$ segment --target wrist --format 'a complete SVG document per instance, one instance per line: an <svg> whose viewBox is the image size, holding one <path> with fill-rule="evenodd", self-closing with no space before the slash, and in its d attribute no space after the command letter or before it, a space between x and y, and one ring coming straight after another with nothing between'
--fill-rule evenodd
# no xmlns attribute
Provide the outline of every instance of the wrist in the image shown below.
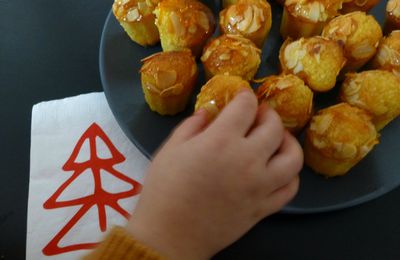
<svg viewBox="0 0 400 260"><path fill-rule="evenodd" d="M165 227L159 223L154 224L141 218L140 216L134 215L130 220L126 228L128 232L138 241L151 248L168 259L175 260L187 259L196 260L203 260L208 259L212 256L207 254L205 248L200 244L195 242L192 236L190 238L190 231L185 234L180 234L180 232L173 228Z"/></svg>

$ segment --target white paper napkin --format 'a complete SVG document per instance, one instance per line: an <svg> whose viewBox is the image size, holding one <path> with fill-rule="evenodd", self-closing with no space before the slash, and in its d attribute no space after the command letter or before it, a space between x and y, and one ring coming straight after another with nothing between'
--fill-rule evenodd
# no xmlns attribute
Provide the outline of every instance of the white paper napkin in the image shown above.
<svg viewBox="0 0 400 260"><path fill-rule="evenodd" d="M148 160L144 156L126 137L115 120L109 108L103 93L93 93L70 98L40 103L34 106L32 112L31 145L30 178L28 208L27 243L26 259L77 259L88 253L93 244L99 242L106 232L114 225L123 225L126 221L127 214L131 213L137 201Z"/></svg>

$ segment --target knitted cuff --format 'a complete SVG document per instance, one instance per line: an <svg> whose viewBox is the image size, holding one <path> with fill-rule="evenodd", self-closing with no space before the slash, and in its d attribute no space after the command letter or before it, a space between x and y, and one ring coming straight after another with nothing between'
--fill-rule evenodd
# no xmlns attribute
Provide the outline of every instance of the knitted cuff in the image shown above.
<svg viewBox="0 0 400 260"><path fill-rule="evenodd" d="M85 260L90 260L99 259L106 260L110 259L116 260L120 259L155 260L163 260L164 258L149 248L135 240L124 228L116 226L112 229L103 242L99 244L97 248L95 248L93 252L83 258Z"/></svg>

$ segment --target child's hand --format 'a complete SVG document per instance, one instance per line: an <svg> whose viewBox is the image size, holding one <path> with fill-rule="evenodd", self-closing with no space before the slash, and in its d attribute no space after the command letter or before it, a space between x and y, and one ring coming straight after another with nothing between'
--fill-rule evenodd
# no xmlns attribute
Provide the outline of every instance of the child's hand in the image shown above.
<svg viewBox="0 0 400 260"><path fill-rule="evenodd" d="M201 110L183 122L175 131L156 156L150 166L140 200L127 228L136 239L143 242L171 259L207 259L239 238L261 219L279 210L294 197L297 191L299 182L298 173L303 164L302 150L295 138L285 131L277 113L263 105L258 108L255 96L248 91L243 91L237 95L212 123L208 125L206 111Z"/></svg>

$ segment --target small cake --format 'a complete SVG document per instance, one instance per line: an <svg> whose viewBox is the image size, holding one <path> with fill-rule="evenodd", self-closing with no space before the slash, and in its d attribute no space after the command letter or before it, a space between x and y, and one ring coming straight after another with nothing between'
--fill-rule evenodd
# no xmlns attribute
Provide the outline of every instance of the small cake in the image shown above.
<svg viewBox="0 0 400 260"><path fill-rule="evenodd" d="M358 73L350 73L346 75L346 79L343 83L340 96L341 100L350 104L368 111L372 116L372 121L378 131L380 130L391 121L400 115L400 78L396 76L391 72L379 70L371 70Z"/></svg>
<svg viewBox="0 0 400 260"><path fill-rule="evenodd" d="M320 34L325 24L332 18L338 14L338 10L341 8L343 0L286 0L285 2L280 31L281 34L284 39L288 37L296 39L303 37L308 37Z"/></svg>
<svg viewBox="0 0 400 260"><path fill-rule="evenodd" d="M240 0L235 4L231 5L220 12L220 18L219 23L221 32L225 34L239 34L253 41L261 49L267 36L271 28L272 20L271 7L266 0Z"/></svg>
<svg viewBox="0 0 400 260"><path fill-rule="evenodd" d="M388 37L383 38L379 45L377 53L372 63L372 67L376 69L381 69L393 72L396 75L400 77L400 30L396 30L391 33Z"/></svg>
<svg viewBox="0 0 400 260"><path fill-rule="evenodd" d="M342 8L340 11L342 14L351 13L349 12L359 11L368 12L381 1L379 0L344 0Z"/></svg>
<svg viewBox="0 0 400 260"><path fill-rule="evenodd" d="M208 79L217 74L234 75L239 76L246 80L251 80L256 73L260 64L261 60L260 56L261 52L251 41L239 35L234 35L226 34L228 35L223 35L210 41L205 48L201 60L204 66L206 77Z"/></svg>
<svg viewBox="0 0 400 260"><path fill-rule="evenodd" d="M387 2L386 9L386 16L385 31L389 33L393 30L397 30L400 29L400 0L390 0Z"/></svg>
<svg viewBox="0 0 400 260"><path fill-rule="evenodd" d="M201 89L200 93L198 94L197 99L195 106L196 111L202 108L206 109L209 113L210 117L212 118L216 117L219 113L233 98L239 91L245 88L251 89L249 83L238 76L220 75L216 75L207 82Z"/></svg>
<svg viewBox="0 0 400 260"><path fill-rule="evenodd" d="M173 115L185 109L197 79L198 74L195 59L189 50L180 51L162 52L150 56L142 60L143 65L140 71L141 75L141 81L146 101L152 110L162 115Z"/></svg>
<svg viewBox="0 0 400 260"><path fill-rule="evenodd" d="M160 0L115 0L115 1L112 7L113 13L116 18L120 24L127 33L130 38L135 42L143 46L153 45L159 42L160 39L158 30L155 24L155 16L153 12L159 1Z"/></svg>
<svg viewBox="0 0 400 260"><path fill-rule="evenodd" d="M356 71L359 69L371 59L375 54L380 41L382 37L382 31L380 26L373 16L367 15L363 12L356 11L345 15L341 15L331 20L323 29L322 36L341 42L344 46L344 53L347 60L346 64L342 70L342 75L351 71Z"/></svg>
<svg viewBox="0 0 400 260"><path fill-rule="evenodd" d="M262 85L258 88L256 92L259 102L265 102L279 114L285 127L292 133L298 133L307 123L311 117L313 109L313 92L304 84L303 80L292 74L286 74L288 75L271 76L266 78Z"/></svg>
<svg viewBox="0 0 400 260"><path fill-rule="evenodd" d="M311 122L306 132L304 147L304 155L305 163L317 173L330 177L344 175L363 158L367 155L378 142L378 135L368 113L363 110L345 103L341 103L334 106L329 107L318 112L311 120Z"/></svg>
<svg viewBox="0 0 400 260"><path fill-rule="evenodd" d="M289 38L285 41L280 50L279 57L283 74L291 73L298 76L313 90L319 92L324 92L332 89L335 85L337 76L344 65L346 61L342 48L337 41L317 36L309 38L303 38L293 41Z"/></svg>
<svg viewBox="0 0 400 260"><path fill-rule="evenodd" d="M156 15L156 26L159 28L161 44L163 51L181 50L187 48L191 50L194 56L198 57L200 54L206 42L211 36L215 29L215 20L213 14L209 8L197 0L163 0L154 11Z"/></svg>

